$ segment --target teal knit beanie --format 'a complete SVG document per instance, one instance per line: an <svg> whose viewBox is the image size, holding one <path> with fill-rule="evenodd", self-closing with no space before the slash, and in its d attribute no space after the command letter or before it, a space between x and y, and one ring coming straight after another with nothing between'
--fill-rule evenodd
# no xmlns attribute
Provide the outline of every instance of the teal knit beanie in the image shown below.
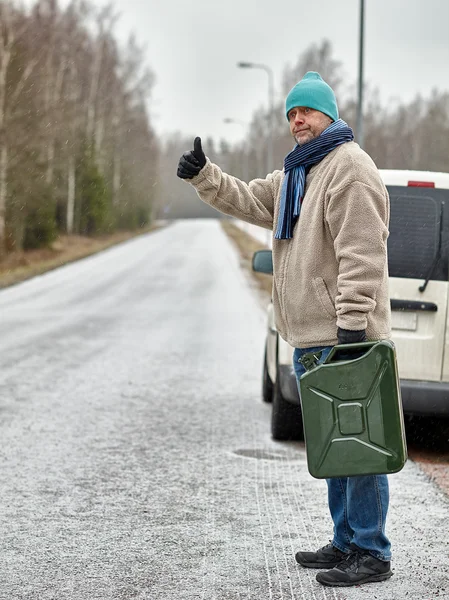
<svg viewBox="0 0 449 600"><path fill-rule="evenodd" d="M332 89L321 77L318 72L309 71L304 76L291 90L286 99L286 115L288 121L288 114L291 109L295 107L308 107L319 111L325 114L335 121L339 118L337 103L335 95Z"/></svg>

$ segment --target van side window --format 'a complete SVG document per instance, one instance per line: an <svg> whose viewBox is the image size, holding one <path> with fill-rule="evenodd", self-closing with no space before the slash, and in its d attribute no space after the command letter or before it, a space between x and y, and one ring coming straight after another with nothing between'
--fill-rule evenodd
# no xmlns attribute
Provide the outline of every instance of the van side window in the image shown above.
<svg viewBox="0 0 449 600"><path fill-rule="evenodd" d="M431 280L448 280L449 206L449 190L395 186L387 186L390 197L390 234L388 240L388 253L389 273L390 277L400 277L418 279L425 279L429 272L438 252L440 237L441 232L441 257L431 276Z"/></svg>

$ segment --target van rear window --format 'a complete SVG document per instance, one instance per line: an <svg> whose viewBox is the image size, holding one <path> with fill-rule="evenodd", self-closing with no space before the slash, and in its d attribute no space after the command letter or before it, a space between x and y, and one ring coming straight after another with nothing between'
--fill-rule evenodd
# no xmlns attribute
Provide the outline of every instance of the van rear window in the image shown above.
<svg viewBox="0 0 449 600"><path fill-rule="evenodd" d="M388 240L388 252L389 272L390 276L420 279L424 279L428 276L438 254L441 234L441 257L432 272L430 280L448 280L449 208L449 190L395 186L386 186L389 192L391 209L390 220L390 234Z"/></svg>

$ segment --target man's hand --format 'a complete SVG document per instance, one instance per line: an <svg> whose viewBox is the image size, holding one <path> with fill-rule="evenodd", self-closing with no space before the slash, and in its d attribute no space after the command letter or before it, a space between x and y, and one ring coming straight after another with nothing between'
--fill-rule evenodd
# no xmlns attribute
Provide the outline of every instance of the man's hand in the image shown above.
<svg viewBox="0 0 449 600"><path fill-rule="evenodd" d="M367 341L366 332L365 330L354 331L338 328L337 333L338 344L347 344L358 343L362 342Z"/></svg>
<svg viewBox="0 0 449 600"><path fill-rule="evenodd" d="M191 179L199 173L206 163L206 158L202 148L200 137L196 137L194 141L194 147L193 151L185 152L179 160L177 172L177 176L183 179Z"/></svg>

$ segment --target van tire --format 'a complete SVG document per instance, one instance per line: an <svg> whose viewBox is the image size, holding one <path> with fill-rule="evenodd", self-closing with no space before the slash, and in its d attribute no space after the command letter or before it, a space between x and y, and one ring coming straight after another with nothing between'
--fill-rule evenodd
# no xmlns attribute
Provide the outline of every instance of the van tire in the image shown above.
<svg viewBox="0 0 449 600"><path fill-rule="evenodd" d="M287 440L303 440L303 425L300 407L287 401L282 395L279 372L278 368L277 373L276 381L274 385L273 400L271 423L271 433L274 440L284 441Z"/></svg>
<svg viewBox="0 0 449 600"><path fill-rule="evenodd" d="M267 359L267 347L265 344L264 361L263 369L262 392L262 398L264 402L271 403L273 400L274 386L268 372Z"/></svg>

